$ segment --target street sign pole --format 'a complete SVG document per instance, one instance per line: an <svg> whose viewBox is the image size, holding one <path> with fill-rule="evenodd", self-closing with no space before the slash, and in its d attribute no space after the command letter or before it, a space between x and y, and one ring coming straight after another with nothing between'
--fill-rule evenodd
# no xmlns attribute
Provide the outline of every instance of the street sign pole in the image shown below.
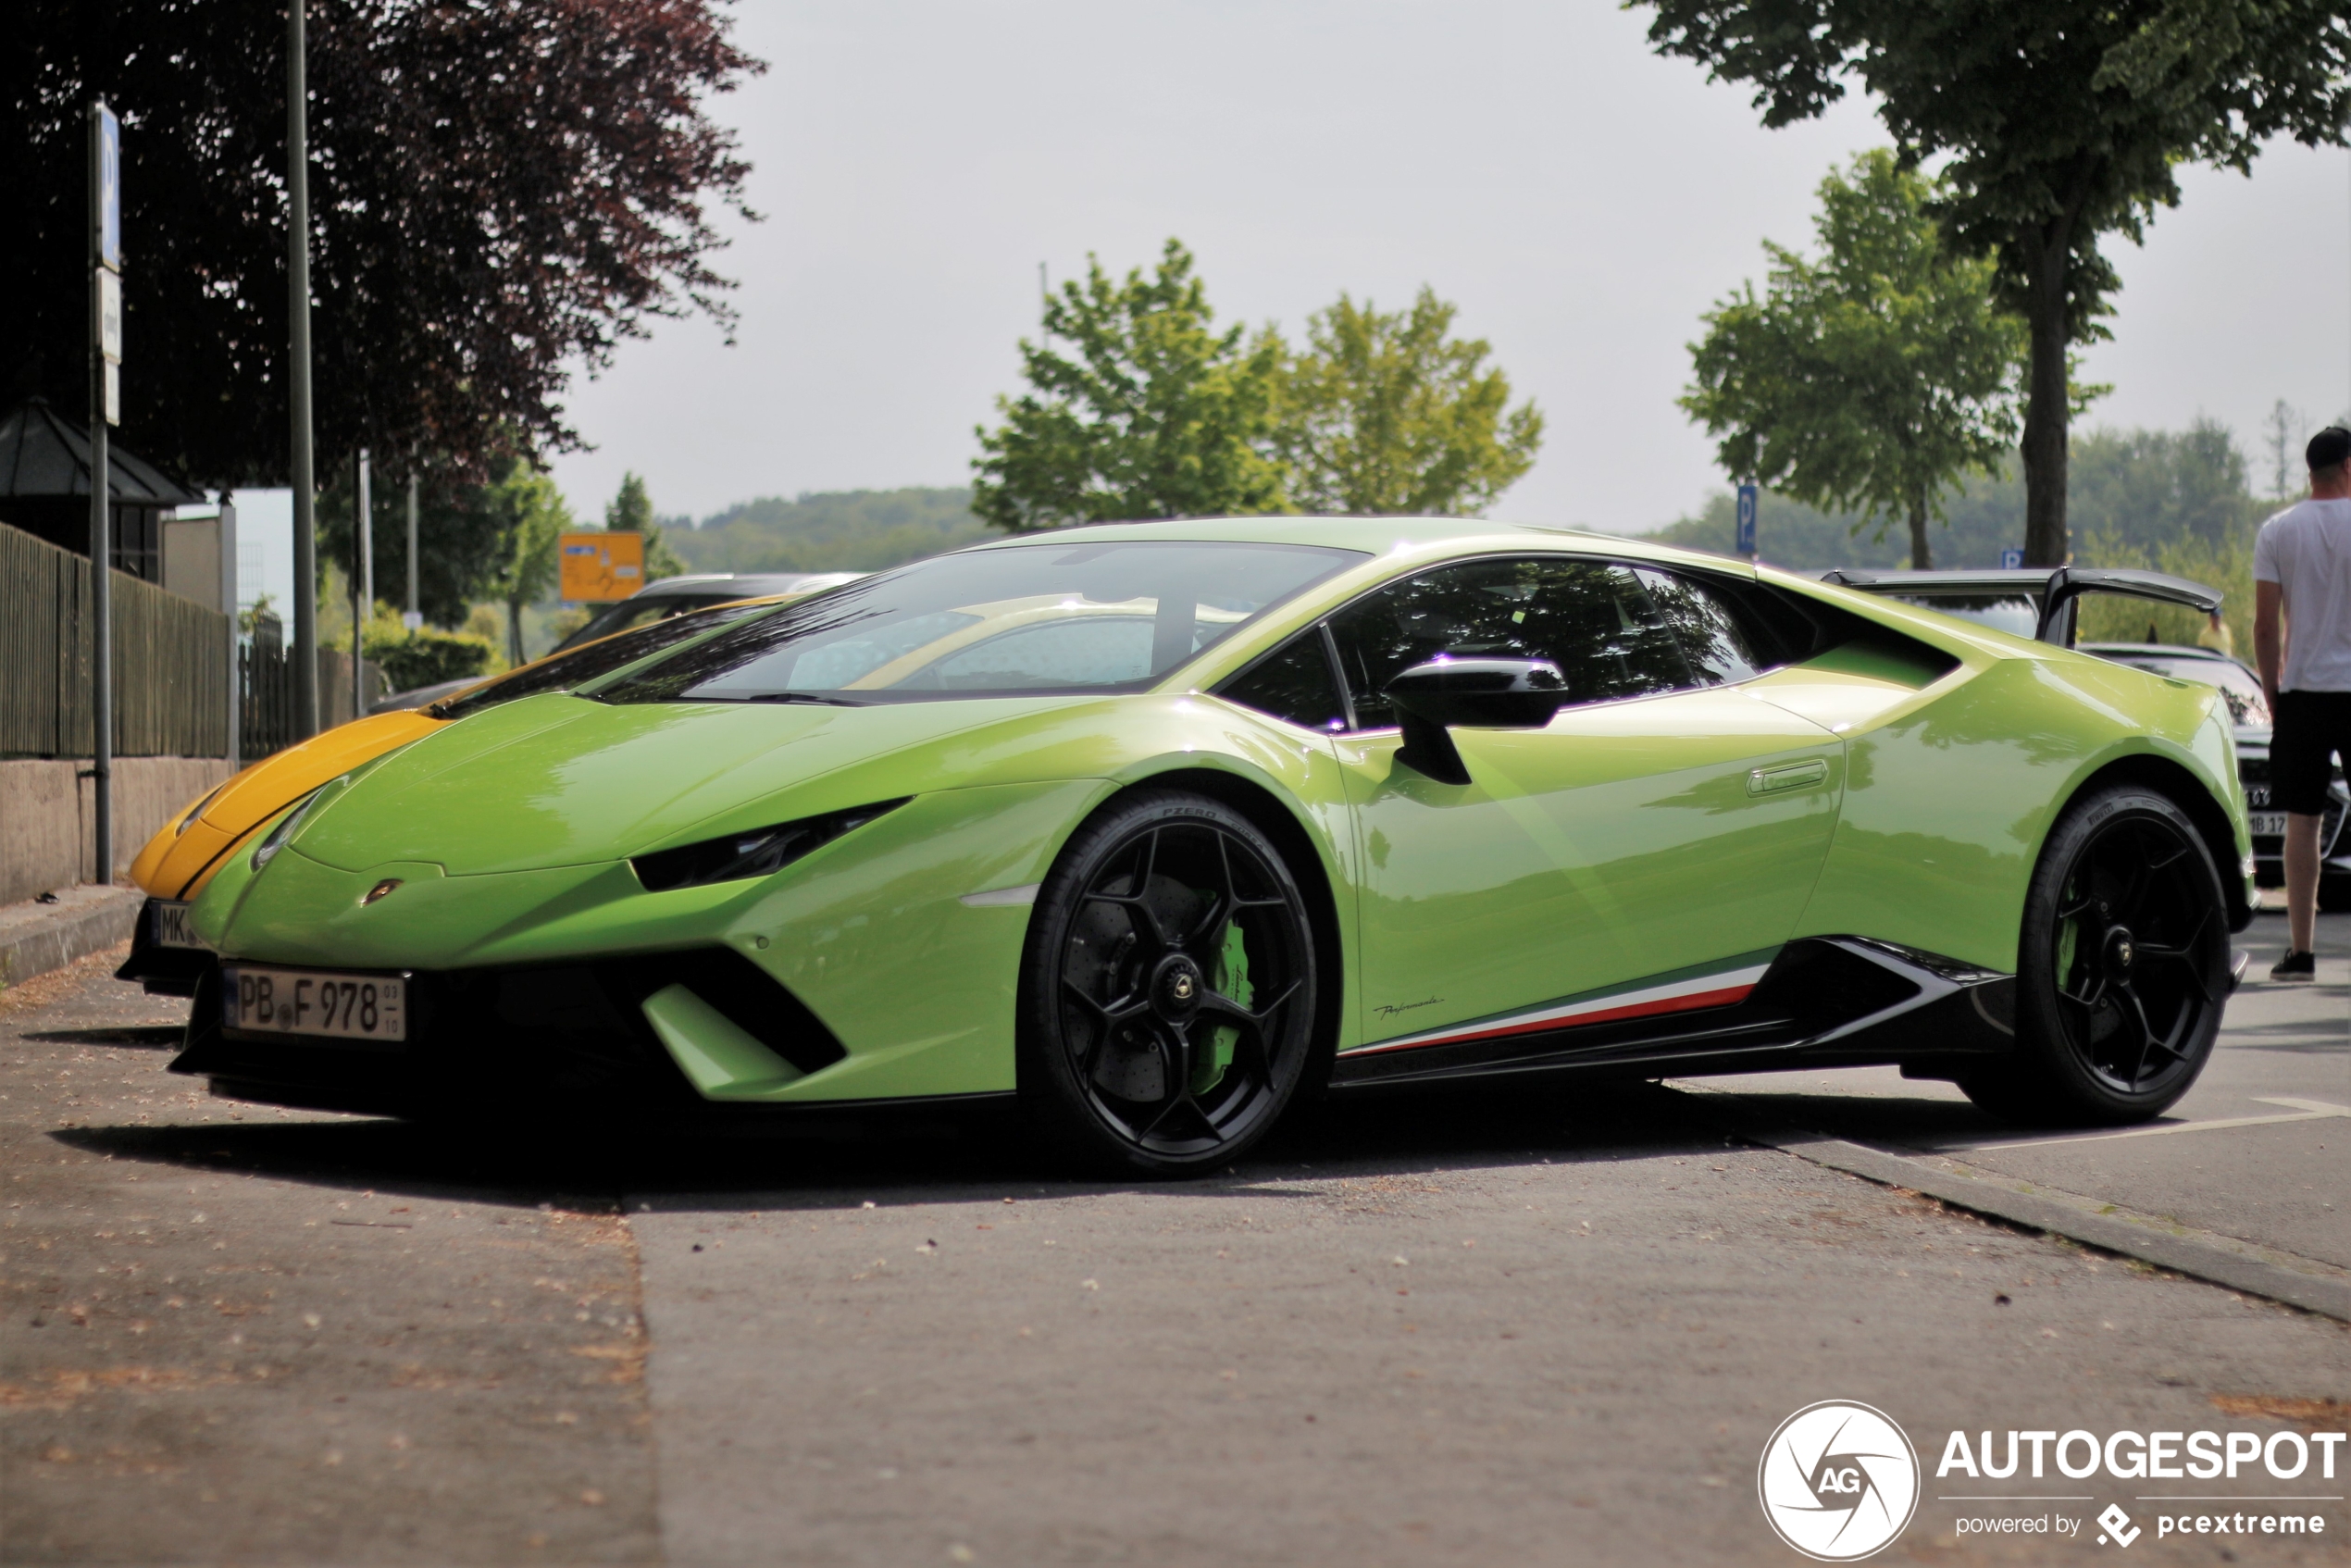
<svg viewBox="0 0 2351 1568"><path fill-rule="evenodd" d="M1753 563L1757 558L1757 517L1760 495L1759 486L1753 483L1742 483L1736 489L1736 553L1747 557Z"/></svg>
<svg viewBox="0 0 2351 1568"><path fill-rule="evenodd" d="M290 363L290 481L292 489L294 668L292 728L296 740L317 734L318 725L317 580L317 576L309 280L305 0L290 0L288 44L288 130Z"/></svg>
<svg viewBox="0 0 2351 1568"><path fill-rule="evenodd" d="M109 427L118 419L118 386L115 370L120 355L119 236L119 124L103 101L93 101L90 110L90 189L92 306L90 442L90 549L92 567L93 879L103 886L114 880L110 779L113 745L113 692L111 646L111 491Z"/></svg>
<svg viewBox="0 0 2351 1568"><path fill-rule="evenodd" d="M220 576L219 603L228 612L227 644L227 761L231 775L239 770L242 744L239 612L240 580L236 509L229 491L218 492Z"/></svg>
<svg viewBox="0 0 2351 1568"><path fill-rule="evenodd" d="M367 710L362 667L363 631L373 606L370 451L364 446L357 452L352 585L354 617L352 638L353 718L365 717Z"/></svg>
<svg viewBox="0 0 2351 1568"><path fill-rule="evenodd" d="M413 451L408 465L406 490L406 606L403 625L412 632L421 628L422 620L419 605L418 517L418 482Z"/></svg>

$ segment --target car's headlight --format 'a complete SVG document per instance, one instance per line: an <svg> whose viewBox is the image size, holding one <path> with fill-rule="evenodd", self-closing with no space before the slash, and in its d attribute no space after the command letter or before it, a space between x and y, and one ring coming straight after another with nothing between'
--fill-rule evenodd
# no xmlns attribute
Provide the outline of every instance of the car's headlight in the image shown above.
<svg viewBox="0 0 2351 1568"><path fill-rule="evenodd" d="M196 822L203 813L227 787L225 782L211 790L183 815L175 828L175 838L181 836Z"/></svg>
<svg viewBox="0 0 2351 1568"><path fill-rule="evenodd" d="M905 798L725 836L631 858L630 863L641 886L655 891L766 876L828 841L907 803Z"/></svg>
<svg viewBox="0 0 2351 1568"><path fill-rule="evenodd" d="M348 782L348 775L317 788L277 823L255 848L251 858L252 870L258 872L279 852L311 812L341 786Z"/></svg>

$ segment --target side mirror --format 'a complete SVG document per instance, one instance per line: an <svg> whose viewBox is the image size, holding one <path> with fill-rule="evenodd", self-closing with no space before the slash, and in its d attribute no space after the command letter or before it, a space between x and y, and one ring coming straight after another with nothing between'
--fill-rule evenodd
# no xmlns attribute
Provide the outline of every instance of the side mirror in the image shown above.
<svg viewBox="0 0 2351 1568"><path fill-rule="evenodd" d="M1466 785L1471 778L1448 730L1452 728L1538 728L1546 726L1569 698L1565 679L1556 665L1543 660L1442 656L1399 672L1383 690L1398 712L1404 741L1396 758L1440 783Z"/></svg>

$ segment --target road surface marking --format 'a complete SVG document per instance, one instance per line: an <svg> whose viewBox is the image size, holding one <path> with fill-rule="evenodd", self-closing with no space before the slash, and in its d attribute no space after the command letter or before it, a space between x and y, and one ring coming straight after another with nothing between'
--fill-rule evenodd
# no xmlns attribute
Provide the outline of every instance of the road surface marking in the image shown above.
<svg viewBox="0 0 2351 1568"><path fill-rule="evenodd" d="M2035 1148L2087 1141L2101 1141L2294 1122L2351 1115L2351 1108L2319 1101L2277 1097L2253 1097L2257 1102L2295 1107L2292 1113L2285 1114L2183 1121L2116 1131L1990 1143L1938 1146L1934 1151L1945 1153Z"/></svg>

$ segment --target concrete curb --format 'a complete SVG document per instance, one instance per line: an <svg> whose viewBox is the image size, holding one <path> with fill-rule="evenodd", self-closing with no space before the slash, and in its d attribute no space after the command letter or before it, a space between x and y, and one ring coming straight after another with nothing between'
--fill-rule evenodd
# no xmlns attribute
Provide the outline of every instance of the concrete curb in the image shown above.
<svg viewBox="0 0 2351 1568"><path fill-rule="evenodd" d="M2057 1189L1977 1175L1954 1161L1911 1157L1793 1128L1744 1125L1728 1116L1721 1120L1736 1137L1884 1185L1913 1190L1959 1208L2070 1238L2199 1279L2344 1321L2351 1321L2351 1274L2325 1263Z"/></svg>
<svg viewBox="0 0 2351 1568"><path fill-rule="evenodd" d="M0 908L0 984L17 984L130 939L144 897L133 889L84 885L58 891L56 903L25 902Z"/></svg>

